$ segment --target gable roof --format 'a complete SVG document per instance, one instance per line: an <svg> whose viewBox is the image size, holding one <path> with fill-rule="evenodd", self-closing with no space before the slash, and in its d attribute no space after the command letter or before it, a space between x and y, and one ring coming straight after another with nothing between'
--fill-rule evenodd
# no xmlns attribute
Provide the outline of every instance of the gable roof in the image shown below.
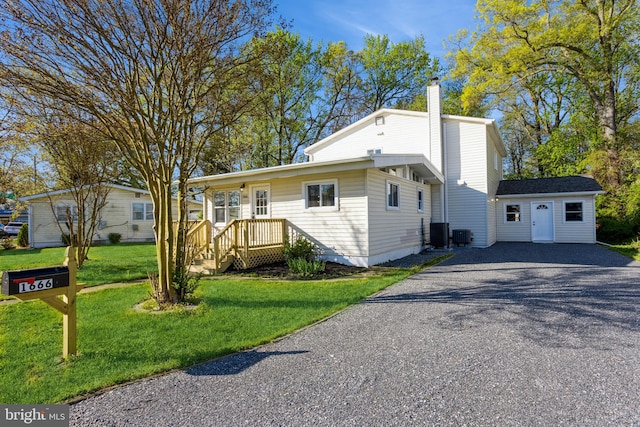
<svg viewBox="0 0 640 427"><path fill-rule="evenodd" d="M518 195L518 196L531 195L570 194L574 194L578 193L583 194L601 194L605 193L595 179L589 176L570 176L568 177L562 177L531 179L513 180L506 180L500 181L496 194L497 196Z"/></svg>
<svg viewBox="0 0 640 427"><path fill-rule="evenodd" d="M317 142L304 149L304 155L310 155L333 143L343 136L350 134L364 127L368 124L374 122L376 117L388 115L406 116L427 119L429 118L429 112L386 108L382 108L364 117ZM474 123L484 125L493 136L500 154L506 157L506 149L495 120L491 119L441 114L441 120L447 120Z"/></svg>
<svg viewBox="0 0 640 427"><path fill-rule="evenodd" d="M18 200L23 201L29 201L38 199L50 196L55 196L70 193L72 189L64 189L60 190L55 191L42 193L29 196L22 197ZM146 194L147 195L151 193L148 190L129 187L121 185L114 184L108 183L103 183L102 186L138 193Z"/></svg>

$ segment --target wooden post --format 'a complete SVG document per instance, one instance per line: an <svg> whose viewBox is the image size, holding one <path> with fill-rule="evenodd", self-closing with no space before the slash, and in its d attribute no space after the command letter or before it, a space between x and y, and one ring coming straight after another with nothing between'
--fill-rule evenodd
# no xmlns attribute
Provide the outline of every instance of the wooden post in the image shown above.
<svg viewBox="0 0 640 427"><path fill-rule="evenodd" d="M62 297L67 306L66 313L63 313L63 358L67 358L69 354L77 354L77 327L76 304L77 289L76 282L77 264L74 246L70 246L66 248L64 265L68 267L69 273L69 285L66 293Z"/></svg>

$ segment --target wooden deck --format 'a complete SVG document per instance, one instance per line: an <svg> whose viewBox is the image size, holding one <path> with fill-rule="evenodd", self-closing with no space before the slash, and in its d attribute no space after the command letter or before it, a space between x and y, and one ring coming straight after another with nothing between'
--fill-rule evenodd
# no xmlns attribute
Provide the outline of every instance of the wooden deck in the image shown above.
<svg viewBox="0 0 640 427"><path fill-rule="evenodd" d="M217 274L223 272L232 265L237 269L248 269L259 265L282 261L284 257L284 248L286 236L286 219L246 219L244 220L233 220L218 232L212 229L210 221L190 222L188 225L187 244L194 259L201 259L208 269Z"/></svg>

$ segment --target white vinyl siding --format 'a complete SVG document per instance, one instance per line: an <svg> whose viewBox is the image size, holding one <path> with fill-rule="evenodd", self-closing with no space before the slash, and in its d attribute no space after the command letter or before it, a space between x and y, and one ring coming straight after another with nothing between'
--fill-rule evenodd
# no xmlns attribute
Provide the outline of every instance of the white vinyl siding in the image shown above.
<svg viewBox="0 0 640 427"><path fill-rule="evenodd" d="M271 200L272 218L286 218L292 228L291 233L301 231L308 235L319 247L324 258L332 260L340 258L341 262L350 257L359 257L367 255L368 224L367 219L366 199L365 170L356 170L337 173L329 173L304 176L304 182L336 182L336 195L340 210L332 209L305 209L305 198L301 191L302 181L301 177L282 178L269 181L271 188Z"/></svg>
<svg viewBox="0 0 640 427"><path fill-rule="evenodd" d="M577 199L557 197L553 198L545 197L544 200L554 202L554 216L553 220L555 243L587 243L591 244L596 242L595 229L595 203L593 198ZM531 230L531 203L542 199L533 198L517 199L500 199L498 204L501 215L497 222L497 241L512 242L528 242L532 241ZM582 209L583 221L564 221L565 216L564 203L582 202ZM515 204L522 205L521 222L507 222L503 221L505 206Z"/></svg>
<svg viewBox="0 0 640 427"><path fill-rule="evenodd" d="M402 209L391 210L386 209L387 199L386 190L389 174L371 168L368 172L367 184L369 199L368 205L369 219L369 256L374 256L397 251L419 248L422 243L422 223L424 222L425 239L429 241L429 220L431 216L431 197L429 185L416 183L409 180L397 180L400 184L399 202ZM424 191L424 212L418 212L418 200L416 196L417 187Z"/></svg>
<svg viewBox="0 0 640 427"><path fill-rule="evenodd" d="M152 216L150 220L134 221L132 209L134 203L141 203L145 206L143 211L146 219L147 213L152 212L152 202L150 196L145 193L139 193L139 197L135 196L136 192L113 187L109 193L107 202L100 213L101 222L96 231L94 242L107 242L108 233L119 233L122 237L121 242L141 242L154 240ZM47 196L29 201L31 215L30 222L33 247L45 247L62 246L61 235L56 216L53 212ZM75 202L67 193L53 198L54 205L65 206L69 205L74 206ZM174 203L174 215L177 215L177 207Z"/></svg>
<svg viewBox="0 0 640 427"><path fill-rule="evenodd" d="M470 229L473 234L472 246L486 247L495 242L495 215L491 214L491 222L488 215L495 210L494 202L488 199L488 180L486 126L482 124L453 120L443 121L445 131L443 136L447 145L447 182L448 204L448 219L450 230L461 229Z"/></svg>
<svg viewBox="0 0 640 427"><path fill-rule="evenodd" d="M427 132L428 126L428 113L412 113L408 114L399 113L395 114L383 114L385 124L376 126L374 117L341 136L312 155L314 162L360 157L370 155L372 150L379 150L383 153L404 154L424 154L429 160L429 136Z"/></svg>

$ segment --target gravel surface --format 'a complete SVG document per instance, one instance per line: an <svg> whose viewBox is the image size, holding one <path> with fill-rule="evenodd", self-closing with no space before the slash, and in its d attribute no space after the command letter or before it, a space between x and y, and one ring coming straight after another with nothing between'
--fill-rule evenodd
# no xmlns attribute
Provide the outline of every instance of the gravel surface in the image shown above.
<svg viewBox="0 0 640 427"><path fill-rule="evenodd" d="M595 245L545 245L500 243L488 249L455 250L455 256L380 293L322 322L272 344L182 371L120 387L71 406L71 426L307 426L508 425L640 425L640 264Z"/></svg>

